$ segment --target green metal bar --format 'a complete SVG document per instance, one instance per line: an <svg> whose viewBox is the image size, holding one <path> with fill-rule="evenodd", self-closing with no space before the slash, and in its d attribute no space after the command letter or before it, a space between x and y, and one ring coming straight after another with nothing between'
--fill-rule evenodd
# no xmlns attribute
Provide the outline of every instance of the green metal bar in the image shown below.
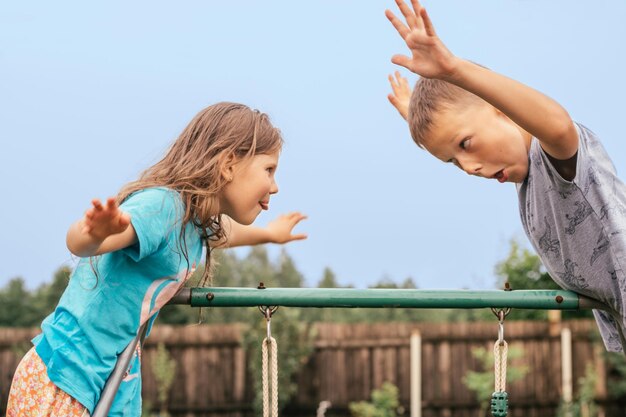
<svg viewBox="0 0 626 417"><path fill-rule="evenodd" d="M394 307L405 308L457 308L462 309L485 308L507 308L572 310L596 308L603 309L604 305L570 291L558 290L515 290L511 291L495 290L430 290L408 289L353 289L335 288L331 289L315 288L267 288L263 289L243 288L217 288L198 288L184 289L169 303L174 304L186 304L196 307L238 307L271 306L307 307L376 308Z"/></svg>

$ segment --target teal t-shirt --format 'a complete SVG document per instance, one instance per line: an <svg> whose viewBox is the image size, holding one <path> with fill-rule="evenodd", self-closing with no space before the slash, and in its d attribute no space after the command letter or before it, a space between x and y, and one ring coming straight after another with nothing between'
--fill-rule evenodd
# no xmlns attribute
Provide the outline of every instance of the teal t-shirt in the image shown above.
<svg viewBox="0 0 626 417"><path fill-rule="evenodd" d="M136 335L141 324L149 320L149 328L160 308L175 295L201 260L202 242L197 228L191 222L186 225L184 239L180 236L184 205L178 193L166 188L149 188L134 193L123 202L120 209L129 214L139 241L130 247L97 257L81 259L73 272L68 285L54 312L44 320L41 327L43 333L32 339L37 352L47 366L48 376L53 383L84 405L91 413L98 401L102 389L114 367L118 356ZM138 349L113 403L109 416L139 416L141 412L141 388L140 353ZM186 257L181 245L186 247Z"/></svg>

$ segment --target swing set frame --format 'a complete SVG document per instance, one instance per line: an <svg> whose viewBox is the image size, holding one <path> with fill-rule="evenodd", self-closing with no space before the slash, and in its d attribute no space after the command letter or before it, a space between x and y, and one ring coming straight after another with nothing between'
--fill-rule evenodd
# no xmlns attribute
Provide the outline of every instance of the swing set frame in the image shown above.
<svg viewBox="0 0 626 417"><path fill-rule="evenodd" d="M601 302L568 290L464 290L377 289L329 288L267 288L261 282L257 288L217 287L203 288L184 288L170 300L169 304L181 304L193 307L263 307L346 308L376 308L467 309L489 308L493 309L580 310L596 309L605 311L621 322L617 313ZM115 367L104 387L92 417L106 417L137 345L142 342L148 323L144 323L138 331L137 335L119 356ZM626 339L620 330L621 345L626 346Z"/></svg>

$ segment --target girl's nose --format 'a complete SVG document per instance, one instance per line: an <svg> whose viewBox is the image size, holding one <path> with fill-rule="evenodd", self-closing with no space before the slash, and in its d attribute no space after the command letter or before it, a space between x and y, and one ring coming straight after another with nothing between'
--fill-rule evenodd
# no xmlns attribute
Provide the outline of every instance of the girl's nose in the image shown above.
<svg viewBox="0 0 626 417"><path fill-rule="evenodd" d="M270 194L275 194L279 192L278 186L275 180L274 180L270 189Z"/></svg>

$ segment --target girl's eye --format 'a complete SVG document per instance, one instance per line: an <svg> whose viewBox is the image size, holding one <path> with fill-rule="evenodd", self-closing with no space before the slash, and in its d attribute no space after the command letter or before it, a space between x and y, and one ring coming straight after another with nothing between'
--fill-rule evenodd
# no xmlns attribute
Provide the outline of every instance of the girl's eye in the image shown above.
<svg viewBox="0 0 626 417"><path fill-rule="evenodd" d="M468 136L468 138L464 138L460 143L460 147L465 150L468 148L471 142L471 140Z"/></svg>

